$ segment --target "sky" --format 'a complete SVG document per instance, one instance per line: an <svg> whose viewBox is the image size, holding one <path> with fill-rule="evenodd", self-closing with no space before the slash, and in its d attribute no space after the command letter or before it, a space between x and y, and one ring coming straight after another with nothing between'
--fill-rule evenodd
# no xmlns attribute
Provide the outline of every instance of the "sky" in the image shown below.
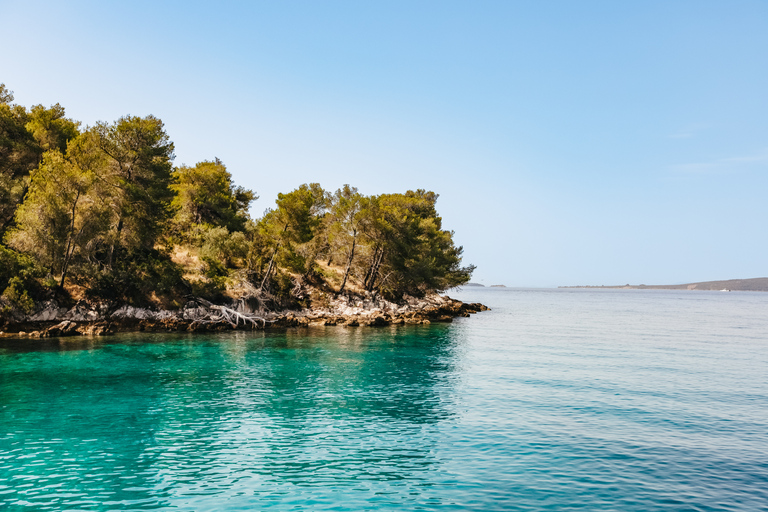
<svg viewBox="0 0 768 512"><path fill-rule="evenodd" d="M131 115L160 117L175 147L176 166L220 157L237 183L258 193L251 214L259 218L279 194L313 181L332 191L348 183L368 195L422 188L439 193L438 211L464 253L464 262L477 265L473 282L521 287L576 285L663 284L768 276L768 60L768 1L483 1L185 1L135 0L131 2L0 0L0 78L22 106L62 104L68 116L87 125Z"/></svg>

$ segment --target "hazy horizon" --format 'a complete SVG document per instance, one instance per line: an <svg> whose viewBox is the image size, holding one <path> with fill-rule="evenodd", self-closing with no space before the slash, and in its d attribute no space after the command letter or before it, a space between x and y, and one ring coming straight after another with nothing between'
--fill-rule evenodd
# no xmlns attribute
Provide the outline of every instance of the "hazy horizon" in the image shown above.
<svg viewBox="0 0 768 512"><path fill-rule="evenodd" d="M154 115L163 120L176 149L176 166L220 157L238 184L254 190L260 196L251 209L255 217L273 205L277 194L314 181L333 191L347 182L367 195L423 188L439 193L438 210L465 250L464 262L478 265L472 282L520 287L688 283L764 276L768 240L762 233L768 209L764 196L768 183L768 69L763 64L768 46L766 2L656 1L625 5L607 1L530 3L496 2L355 2L347 1L270 3L136 2L127 3L3 1L4 29L1 34L0 77L22 106L62 104L70 117L89 125L127 115Z"/></svg>

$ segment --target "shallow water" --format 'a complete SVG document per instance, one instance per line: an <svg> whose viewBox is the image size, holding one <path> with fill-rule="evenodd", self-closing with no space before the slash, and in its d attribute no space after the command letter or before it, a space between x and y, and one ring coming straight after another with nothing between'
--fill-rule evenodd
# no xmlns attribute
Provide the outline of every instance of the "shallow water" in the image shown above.
<svg viewBox="0 0 768 512"><path fill-rule="evenodd" d="M0 507L4 510L382 510L569 510L664 511L768 510L768 294L670 291L466 289L451 296L487 304L494 309L450 324L412 327L344 328L208 335L121 335L108 338L0 341Z"/></svg>

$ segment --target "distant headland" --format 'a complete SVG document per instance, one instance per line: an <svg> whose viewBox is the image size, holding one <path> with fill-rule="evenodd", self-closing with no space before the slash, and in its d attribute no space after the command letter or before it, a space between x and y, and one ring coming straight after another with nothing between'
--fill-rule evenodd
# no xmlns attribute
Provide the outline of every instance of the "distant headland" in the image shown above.
<svg viewBox="0 0 768 512"><path fill-rule="evenodd" d="M738 279L690 283L686 284L668 285L646 285L644 284L636 285L594 286L585 285L583 286L561 286L558 288L584 288L619 289L655 289L688 290L745 291L768 291L768 278L764 278Z"/></svg>

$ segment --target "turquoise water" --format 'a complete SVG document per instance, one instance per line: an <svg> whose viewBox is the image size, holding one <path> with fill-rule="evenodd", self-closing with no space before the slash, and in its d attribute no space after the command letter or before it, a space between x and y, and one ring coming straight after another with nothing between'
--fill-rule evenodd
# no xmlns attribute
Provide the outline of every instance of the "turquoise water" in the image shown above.
<svg viewBox="0 0 768 512"><path fill-rule="evenodd" d="M229 333L213 335L122 335L109 338L46 340L0 340L0 509L9 510L418 510L751 511L768 509L768 293L595 290L466 290L451 295L491 306L494 310L442 325L382 328L334 328L276 333Z"/></svg>

